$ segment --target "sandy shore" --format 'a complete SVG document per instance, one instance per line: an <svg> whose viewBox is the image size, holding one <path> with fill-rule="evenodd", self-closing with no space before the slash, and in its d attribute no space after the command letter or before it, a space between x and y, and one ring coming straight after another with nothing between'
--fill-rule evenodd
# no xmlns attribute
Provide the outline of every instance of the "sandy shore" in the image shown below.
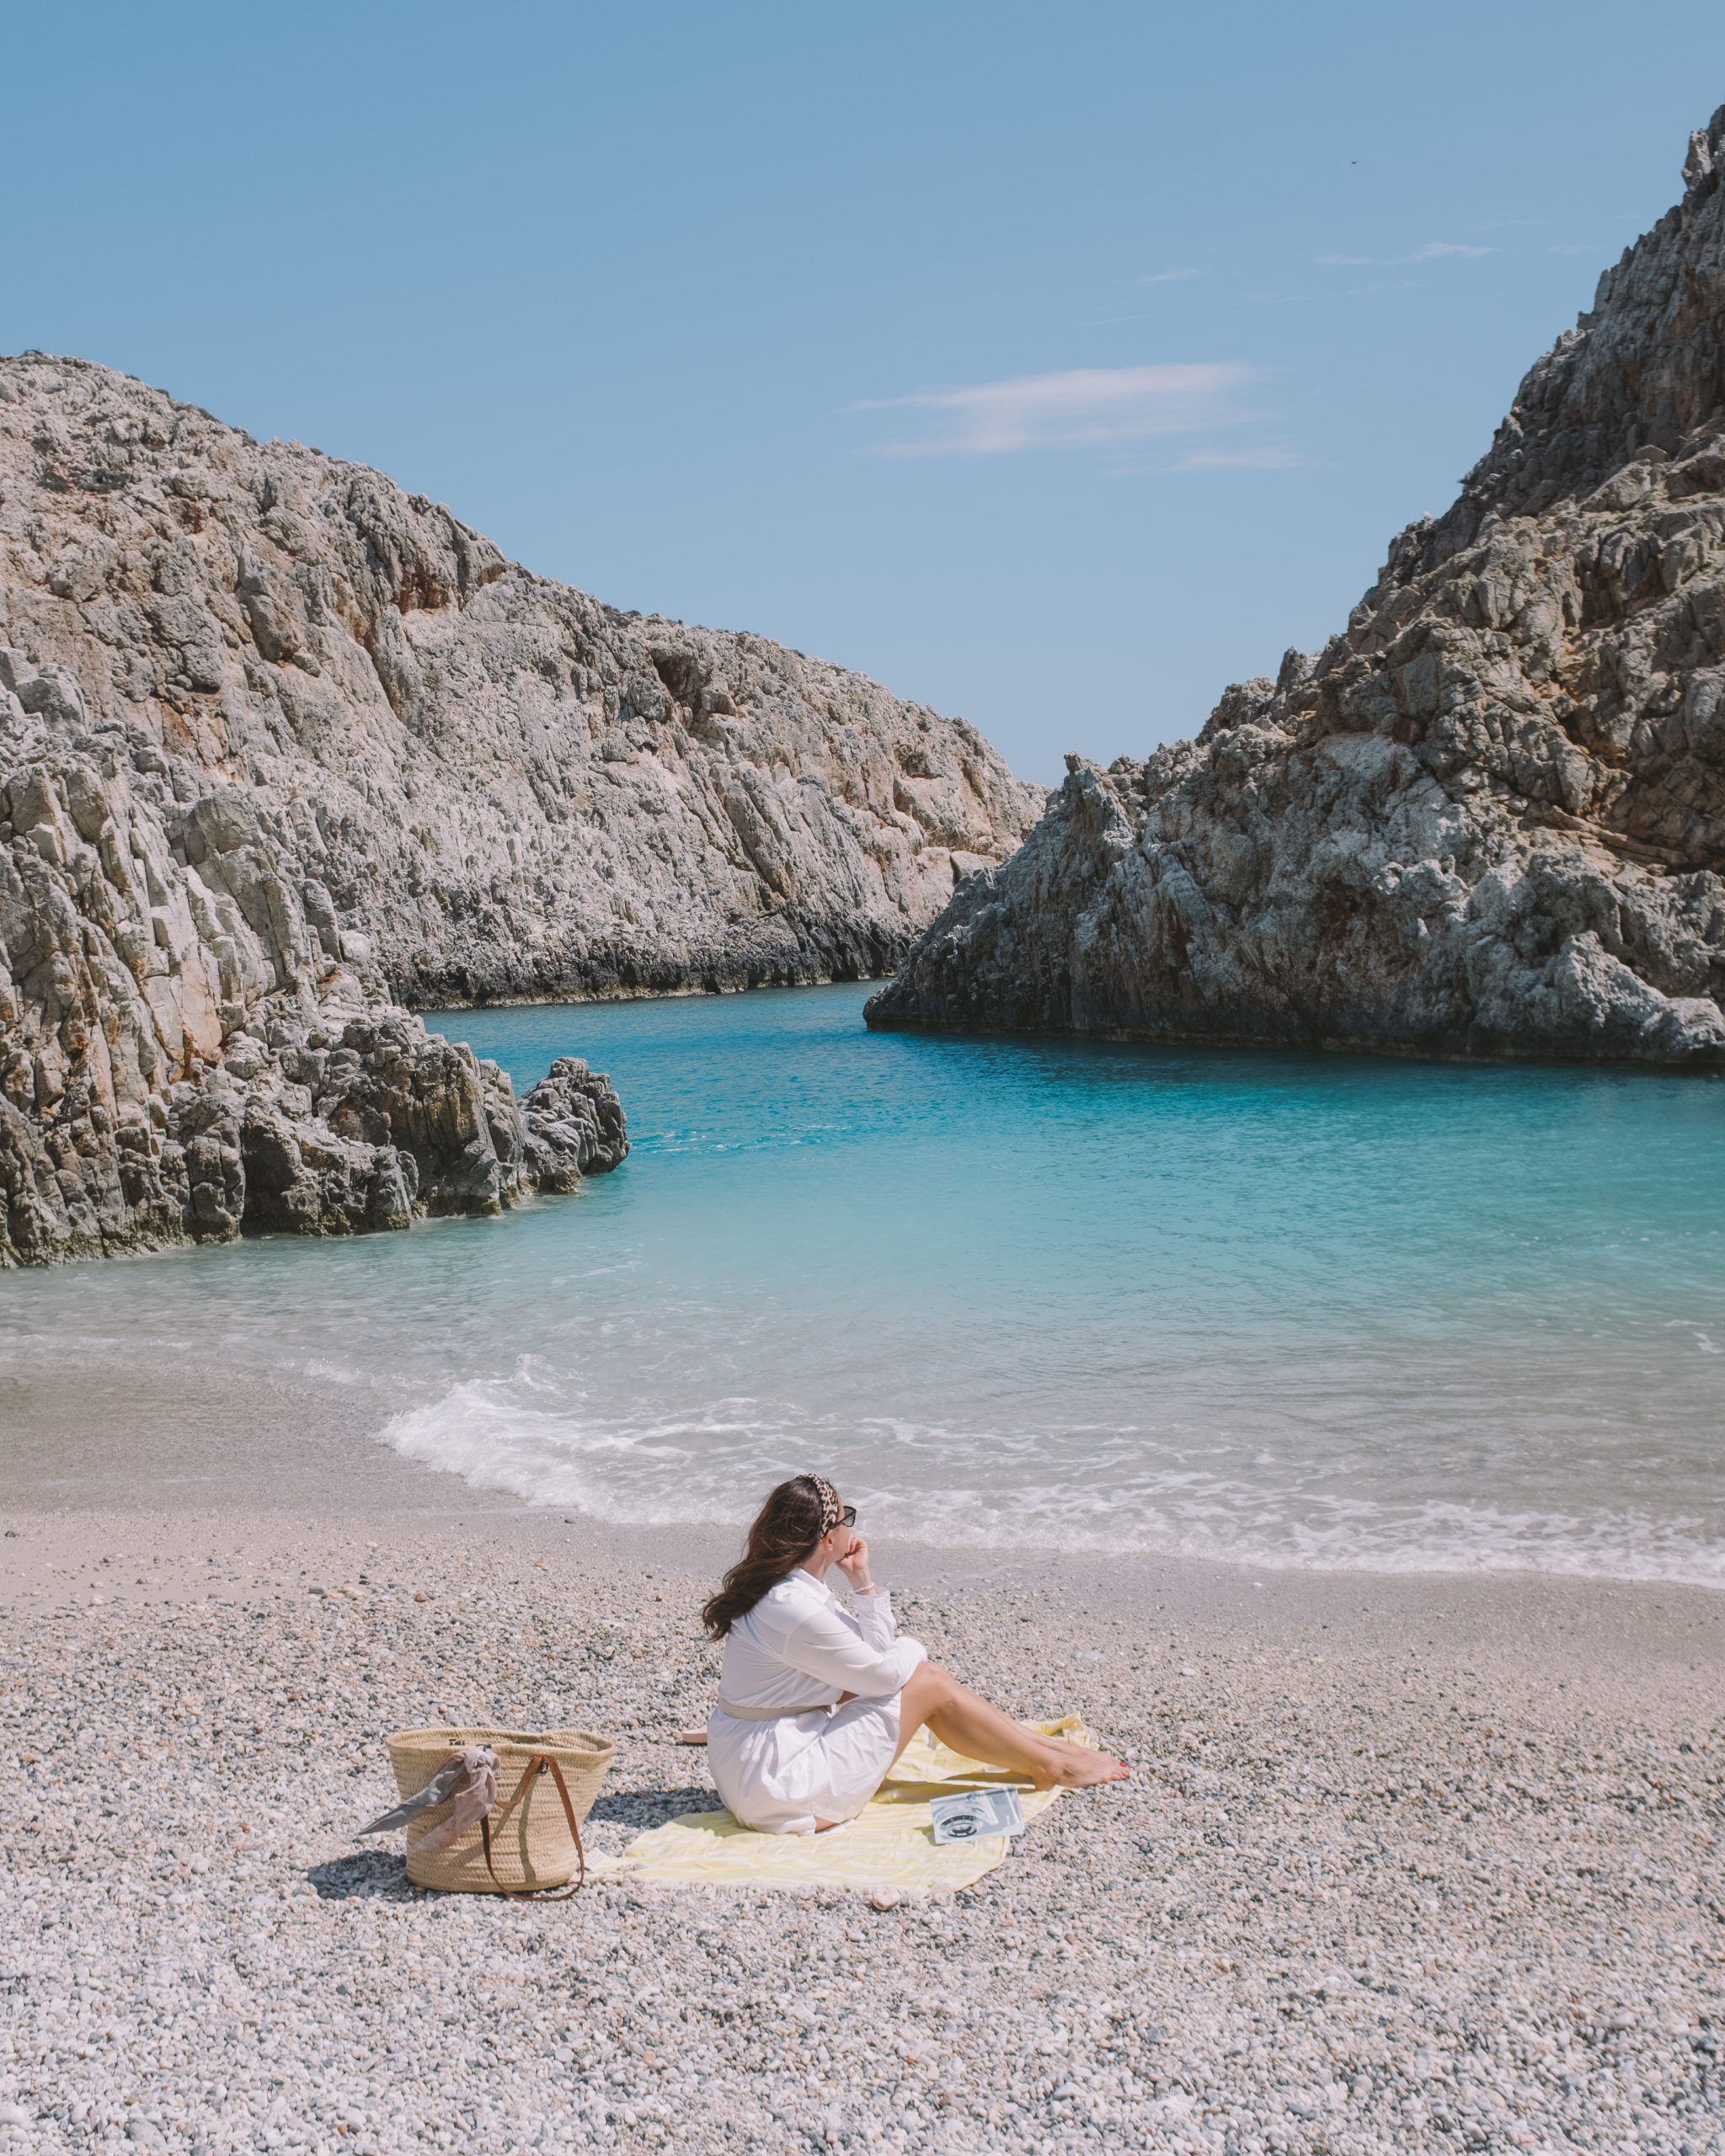
<svg viewBox="0 0 1725 2156"><path fill-rule="evenodd" d="M0 1929L0 2148L610 2148L1327 2151L1492 2148L1713 2151L1725 2148L1725 1885L1720 1873L1725 1599L1693 1591L1542 1582L1258 1572L1152 1561L877 1550L901 1620L964 1677L1027 1716L1077 1707L1135 1765L1130 1784L1065 1800L977 1888L955 1899L879 1911L854 1894L793 1898L606 1883L556 1908L414 1893L394 1843L355 1849L351 1831L392 1796L381 1732L437 1717L597 1726L620 1737L619 1760L592 1818L601 1849L712 1797L701 1756L668 1740L707 1711L714 1663L695 1612L734 1538L710 1529L628 1530L478 1501L447 1479L382 1465L336 1518L301 1510L60 1508L74 1492L32 1478L29 1509L1 1513L0 1778L10 1794Z"/></svg>

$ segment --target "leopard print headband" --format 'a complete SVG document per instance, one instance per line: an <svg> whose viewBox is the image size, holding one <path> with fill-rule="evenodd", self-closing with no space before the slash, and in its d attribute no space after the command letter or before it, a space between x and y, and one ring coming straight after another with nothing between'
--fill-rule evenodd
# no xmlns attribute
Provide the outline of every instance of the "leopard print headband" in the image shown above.
<svg viewBox="0 0 1725 2156"><path fill-rule="evenodd" d="M830 1483L819 1475L810 1473L804 1478L813 1484L820 1502L822 1512L820 1534L822 1537L841 1523L842 1511L837 1492Z"/></svg>

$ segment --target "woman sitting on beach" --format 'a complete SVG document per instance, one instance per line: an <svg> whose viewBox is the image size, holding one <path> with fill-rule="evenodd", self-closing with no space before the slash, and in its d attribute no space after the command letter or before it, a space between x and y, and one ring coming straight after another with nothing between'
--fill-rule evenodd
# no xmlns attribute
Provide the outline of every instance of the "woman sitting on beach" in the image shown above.
<svg viewBox="0 0 1725 2156"><path fill-rule="evenodd" d="M962 1756L1021 1774L1039 1787L1078 1787L1125 1778L1127 1767L1100 1753L1029 1732L959 1684L913 1639L897 1637L887 1591L871 1583L867 1543L852 1533L856 1514L821 1476L802 1474L775 1487L749 1532L745 1554L702 1613L709 1636L724 1639L718 1705L708 1724L708 1760L718 1791L740 1822L760 1831L807 1834L837 1826L860 1813L921 1725ZM858 1615L846 1612L824 1581L836 1565L857 1595Z"/></svg>

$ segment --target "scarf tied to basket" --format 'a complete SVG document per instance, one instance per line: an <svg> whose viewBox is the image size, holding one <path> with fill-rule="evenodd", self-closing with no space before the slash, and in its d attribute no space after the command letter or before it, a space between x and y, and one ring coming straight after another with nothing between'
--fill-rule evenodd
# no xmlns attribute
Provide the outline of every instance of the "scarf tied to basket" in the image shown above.
<svg viewBox="0 0 1725 2156"><path fill-rule="evenodd" d="M421 1838L419 1847L428 1853L449 1849L473 1826L487 1817L498 1801L498 1761L496 1752L489 1745L469 1745L453 1752L446 1763L422 1790L360 1831L362 1837L392 1831L409 1824L418 1815L455 1797L448 1816Z"/></svg>

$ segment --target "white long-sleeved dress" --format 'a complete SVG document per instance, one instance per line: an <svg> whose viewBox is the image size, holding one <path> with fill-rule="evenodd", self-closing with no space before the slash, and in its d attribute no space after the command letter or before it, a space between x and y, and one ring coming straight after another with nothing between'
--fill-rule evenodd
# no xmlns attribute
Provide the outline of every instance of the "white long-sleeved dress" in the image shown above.
<svg viewBox="0 0 1725 2156"><path fill-rule="evenodd" d="M719 1705L708 1721L708 1759L718 1792L738 1820L752 1829L811 1834L819 1822L836 1822L854 1817L879 1788L899 1748L900 1691L912 1670L927 1657L921 1641L898 1638L887 1592L858 1596L857 1615L851 1615L823 1583L799 1568L778 1582L727 1634L721 1667ZM773 1719L751 1719L727 1712L727 1705L785 1710ZM845 1690L858 1695L841 1707L834 1704Z"/></svg>

